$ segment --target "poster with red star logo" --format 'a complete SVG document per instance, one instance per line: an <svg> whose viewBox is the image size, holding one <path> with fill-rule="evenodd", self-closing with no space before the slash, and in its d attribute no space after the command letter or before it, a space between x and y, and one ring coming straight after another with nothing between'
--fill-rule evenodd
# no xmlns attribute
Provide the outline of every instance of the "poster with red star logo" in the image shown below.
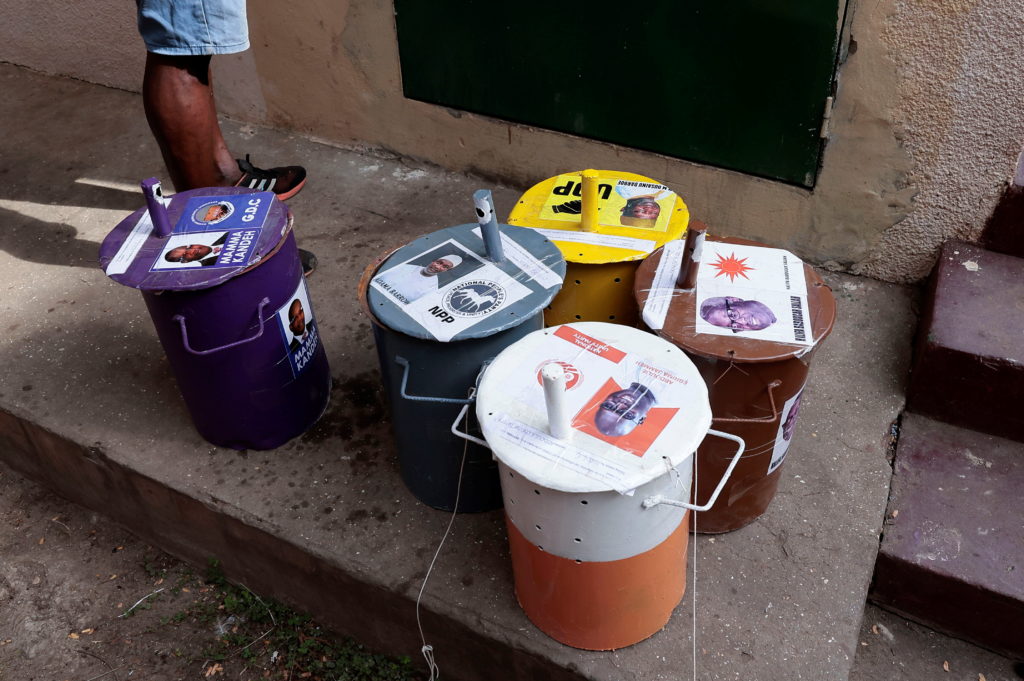
<svg viewBox="0 0 1024 681"><path fill-rule="evenodd" d="M814 344L810 322L807 287L802 261L790 252L780 249L711 242L705 242L697 279L695 328L698 333L739 336L753 339L810 346Z"/></svg>

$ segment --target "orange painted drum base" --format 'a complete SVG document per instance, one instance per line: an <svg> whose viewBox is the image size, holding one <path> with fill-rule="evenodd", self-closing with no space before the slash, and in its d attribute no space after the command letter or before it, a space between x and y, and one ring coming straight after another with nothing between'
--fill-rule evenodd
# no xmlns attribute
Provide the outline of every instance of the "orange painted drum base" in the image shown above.
<svg viewBox="0 0 1024 681"><path fill-rule="evenodd" d="M563 644L586 650L611 650L625 647L646 639L662 629L685 592L689 517L688 510L676 530L659 545L643 553L619 560L603 562L580 562L548 553L529 542L506 516L517 599L530 620L544 633Z"/></svg>

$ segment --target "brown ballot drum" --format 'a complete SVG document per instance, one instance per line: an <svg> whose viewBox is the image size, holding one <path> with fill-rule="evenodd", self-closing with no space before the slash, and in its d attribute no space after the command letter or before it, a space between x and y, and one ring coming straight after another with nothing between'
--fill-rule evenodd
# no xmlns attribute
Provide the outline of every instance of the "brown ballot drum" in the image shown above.
<svg viewBox="0 0 1024 681"><path fill-rule="evenodd" d="M781 468L792 440L812 357L833 328L836 311L835 297L818 274L791 253L744 239L708 237L694 257L699 268L694 289L681 289L678 282L684 243L677 240L654 252L637 271L635 293L645 324L656 333L681 348L693 360L708 385L714 426L743 439L748 446L714 507L697 515L696 528L701 533L722 533L743 527L766 511L777 490ZM699 447L696 458L700 473L692 494L697 504L708 497L731 458L731 449L710 438Z"/></svg>

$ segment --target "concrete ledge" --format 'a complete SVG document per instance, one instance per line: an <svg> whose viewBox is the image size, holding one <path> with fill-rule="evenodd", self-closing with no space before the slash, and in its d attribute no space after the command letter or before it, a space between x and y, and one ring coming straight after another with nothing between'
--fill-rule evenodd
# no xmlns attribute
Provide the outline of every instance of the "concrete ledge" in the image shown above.
<svg viewBox="0 0 1024 681"><path fill-rule="evenodd" d="M897 455L887 522L876 567L871 599L887 608L937 629L1010 656L1024 656L1024 632L1019 625L1024 619L1024 530L1019 511L1019 493L1024 484L1024 461L1019 444L910 414L904 417Z"/></svg>
<svg viewBox="0 0 1024 681"><path fill-rule="evenodd" d="M1024 326L1024 308L1018 304L1024 297L1024 259L991 252L966 242L951 241L944 246L932 278L917 342L913 370L907 392L909 410L972 429L1024 441L1024 411L1019 407L1024 398L1024 344L1021 340L1021 330Z"/></svg>
<svg viewBox="0 0 1024 681"><path fill-rule="evenodd" d="M420 658L414 606L418 589L451 516L418 504L400 483L380 389L372 337L354 298L358 274L373 257L424 232L472 220L471 192L487 183L399 159L369 158L270 131L224 124L229 143L239 154L257 149L268 165L302 162L310 172L309 186L292 203L300 245L319 254L320 268L309 284L334 378L331 407L311 432L272 452L238 452L210 447L193 430L139 294L109 281L93 263L99 242L118 220L141 203L135 189L140 178L164 174L137 96L0 67L0 80L9 96L0 99L0 117L26 129L0 138L0 156L9 161L11 182L0 205L6 228L0 234L0 315L6 322L0 352L6 371L0 386L0 458L79 503L107 514L163 548L196 563L219 557L229 577L309 611L337 630L385 651ZM816 356L794 441L783 467L778 495L764 516L739 532L697 540L697 579L662 633L615 653L585 653L556 644L533 627L515 603L501 512L458 516L423 597L424 629L446 679L670 679L690 677L695 634L699 674L704 679L845 678L850 667L877 547L891 472L886 459L891 424L902 408L913 319L911 289L845 276L828 277L840 301L836 329ZM506 214L519 193L500 186L493 191L499 213Z"/></svg>

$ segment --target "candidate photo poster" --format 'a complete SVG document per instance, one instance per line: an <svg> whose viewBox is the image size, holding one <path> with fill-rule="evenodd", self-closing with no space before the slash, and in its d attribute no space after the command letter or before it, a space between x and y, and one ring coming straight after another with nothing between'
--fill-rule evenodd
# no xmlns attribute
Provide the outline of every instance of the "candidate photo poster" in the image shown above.
<svg viewBox="0 0 1024 681"><path fill-rule="evenodd" d="M175 233L184 233L208 231L214 228L223 230L242 229L261 229L264 225L275 197L271 191L252 194L237 194L221 196L193 196L188 199L183 212L172 230Z"/></svg>
<svg viewBox="0 0 1024 681"><path fill-rule="evenodd" d="M398 305L407 306L425 296L436 294L445 289L452 283L468 276L485 265L481 258L457 242L451 239L422 254L378 272L371 283L373 287L392 298Z"/></svg>
<svg viewBox="0 0 1024 681"><path fill-rule="evenodd" d="M160 254L151 267L151 271L172 270L207 267L231 267L230 259L221 257L229 235L228 231L211 231L169 235Z"/></svg>
<svg viewBox="0 0 1024 681"><path fill-rule="evenodd" d="M638 228L663 232L667 230L677 197L668 187L657 183L609 178L598 178L598 221L603 226ZM582 210L582 191L581 176L567 173L558 177L539 215L540 219L580 223Z"/></svg>
<svg viewBox="0 0 1024 681"><path fill-rule="evenodd" d="M292 371L294 376L298 376L306 367L316 351L320 341L317 326L309 299L305 279L301 279L298 287L283 306L277 310L276 315Z"/></svg>
<svg viewBox="0 0 1024 681"><path fill-rule="evenodd" d="M149 271L161 271L211 267L216 268L237 267L246 267L252 262L260 231L259 229L239 229L228 231L201 232L170 235Z"/></svg>
<svg viewBox="0 0 1024 681"><path fill-rule="evenodd" d="M552 362L562 367L566 375L566 406L572 417L571 426L576 430L634 456L643 458L677 415L692 410L695 399L700 399L701 392L690 385L688 380L667 369L602 342L567 325L558 328L553 335L566 342L545 358L531 361L531 366L522 369L536 374L537 382L531 382L520 398L539 412L546 413L541 370Z"/></svg>
<svg viewBox="0 0 1024 681"><path fill-rule="evenodd" d="M696 293L695 332L705 334L732 336L790 344L810 346L814 344L810 320L807 287L803 262L790 252L780 249L746 246L707 241L704 245L697 280Z"/></svg>
<svg viewBox="0 0 1024 681"><path fill-rule="evenodd" d="M780 425L777 432L771 460L769 464L768 474L773 473L783 462L790 446L794 434L796 422L799 412L803 388L798 393L784 403L781 414Z"/></svg>
<svg viewBox="0 0 1024 681"><path fill-rule="evenodd" d="M531 293L532 289L454 239L450 239L420 255L378 272L371 283L373 287L390 298L400 310L437 340L444 341L500 312Z"/></svg>

